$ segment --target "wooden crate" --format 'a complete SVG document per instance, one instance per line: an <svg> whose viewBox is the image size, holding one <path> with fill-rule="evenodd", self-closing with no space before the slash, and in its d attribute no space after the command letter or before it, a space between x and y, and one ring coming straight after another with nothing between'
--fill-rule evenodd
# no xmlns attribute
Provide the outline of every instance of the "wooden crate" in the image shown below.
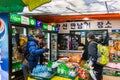
<svg viewBox="0 0 120 80"><path fill-rule="evenodd" d="M120 80L120 75L119 77L113 76L103 75L103 80Z"/></svg>

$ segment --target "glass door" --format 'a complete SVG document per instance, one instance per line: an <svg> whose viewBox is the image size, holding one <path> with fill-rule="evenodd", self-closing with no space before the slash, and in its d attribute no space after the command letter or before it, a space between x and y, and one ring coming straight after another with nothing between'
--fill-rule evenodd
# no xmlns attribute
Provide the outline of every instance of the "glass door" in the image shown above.
<svg viewBox="0 0 120 80"><path fill-rule="evenodd" d="M50 40L51 44L51 60L57 60L57 33L51 33L51 42Z"/></svg>
<svg viewBox="0 0 120 80"><path fill-rule="evenodd" d="M18 71L22 69L21 61L18 59L18 55L19 51L18 52L18 47L20 44L20 38L19 40L20 35L26 36L26 28L22 27L14 26L12 26L12 73Z"/></svg>
<svg viewBox="0 0 120 80"><path fill-rule="evenodd" d="M48 52L45 52L44 62L45 64L50 60L50 33L48 32L44 32L44 39L45 37L44 44L48 45L47 46L47 47L49 50Z"/></svg>

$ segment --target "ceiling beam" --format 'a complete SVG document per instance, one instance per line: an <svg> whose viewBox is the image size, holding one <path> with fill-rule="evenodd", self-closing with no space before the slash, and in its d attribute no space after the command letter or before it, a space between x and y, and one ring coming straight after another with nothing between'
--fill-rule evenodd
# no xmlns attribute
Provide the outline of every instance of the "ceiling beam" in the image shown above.
<svg viewBox="0 0 120 80"><path fill-rule="evenodd" d="M82 20L84 18L88 18L92 20L107 20L120 19L120 14L93 14L89 15L68 15L60 16L54 15L50 16L52 15L49 15L45 16L47 15L38 16L34 16L34 18L38 19L46 23L57 23L66 22L68 20Z"/></svg>

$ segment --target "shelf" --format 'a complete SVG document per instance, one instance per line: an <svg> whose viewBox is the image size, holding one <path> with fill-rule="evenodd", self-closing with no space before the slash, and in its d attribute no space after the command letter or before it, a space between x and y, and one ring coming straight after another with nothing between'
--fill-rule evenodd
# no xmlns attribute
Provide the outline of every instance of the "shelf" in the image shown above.
<svg viewBox="0 0 120 80"><path fill-rule="evenodd" d="M20 62L12 61L12 64L19 63L23 64L21 63L23 62Z"/></svg>
<svg viewBox="0 0 120 80"><path fill-rule="evenodd" d="M120 40L120 38L112 38L112 40Z"/></svg>
<svg viewBox="0 0 120 80"><path fill-rule="evenodd" d="M57 52L62 53L83 53L85 51L83 50L60 50Z"/></svg>
<svg viewBox="0 0 120 80"><path fill-rule="evenodd" d="M54 50L50 50L53 51L58 51L56 49Z"/></svg>
<svg viewBox="0 0 120 80"><path fill-rule="evenodd" d="M120 60L112 60L114 61L110 61L113 63L120 63Z"/></svg>
<svg viewBox="0 0 120 80"><path fill-rule="evenodd" d="M22 70L22 67L21 69L15 70L13 71L12 69L12 73L14 73L18 72Z"/></svg>
<svg viewBox="0 0 120 80"><path fill-rule="evenodd" d="M12 72L11 80L23 80L24 76L23 75L23 70L22 69L14 72Z"/></svg>
<svg viewBox="0 0 120 80"><path fill-rule="evenodd" d="M117 69L108 67L104 67L103 69L107 69L116 71L120 71L120 69Z"/></svg>

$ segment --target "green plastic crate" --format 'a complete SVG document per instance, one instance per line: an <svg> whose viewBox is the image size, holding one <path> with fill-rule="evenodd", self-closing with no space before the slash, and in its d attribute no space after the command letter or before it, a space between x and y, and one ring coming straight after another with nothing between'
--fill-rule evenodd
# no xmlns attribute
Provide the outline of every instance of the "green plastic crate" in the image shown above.
<svg viewBox="0 0 120 80"><path fill-rule="evenodd" d="M52 75L44 77L40 76L37 76L30 74L30 77L35 79L38 80L49 80L56 75L56 72L51 71L47 71Z"/></svg>
<svg viewBox="0 0 120 80"><path fill-rule="evenodd" d="M76 75L74 76L65 75L57 73L56 75L62 77L67 78L72 80L76 80L75 79L78 75L78 73L74 74Z"/></svg>

